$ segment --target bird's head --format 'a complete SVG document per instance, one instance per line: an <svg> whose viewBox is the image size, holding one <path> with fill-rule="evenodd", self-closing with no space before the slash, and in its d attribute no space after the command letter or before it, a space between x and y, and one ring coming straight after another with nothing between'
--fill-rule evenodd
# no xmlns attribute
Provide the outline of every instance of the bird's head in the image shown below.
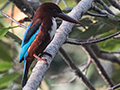
<svg viewBox="0 0 120 90"><path fill-rule="evenodd" d="M63 13L59 7L57 7L59 6L53 3L42 3L44 4L40 5L35 14L33 19L40 18L45 19L43 18L50 17L57 17L62 19L66 21L78 24L82 24L69 16Z"/></svg>

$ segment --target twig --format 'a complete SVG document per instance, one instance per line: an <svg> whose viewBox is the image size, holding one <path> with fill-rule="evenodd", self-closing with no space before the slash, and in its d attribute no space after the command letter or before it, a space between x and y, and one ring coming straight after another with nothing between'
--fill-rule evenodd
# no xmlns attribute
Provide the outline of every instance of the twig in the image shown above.
<svg viewBox="0 0 120 90"><path fill-rule="evenodd" d="M94 52L96 52L96 54L99 58L107 60L113 62L120 64L120 59L116 57L116 56L112 54L104 53L104 51L101 51L96 44L93 44L92 43L94 42L95 43L96 40L92 39L84 40L70 39L70 37L66 42L66 43L78 45L84 45L88 44L92 44L91 47L92 45L92 50L93 48ZM99 42L99 39L98 40ZM102 39L101 38L101 40L102 40ZM78 42L79 41L81 42Z"/></svg>
<svg viewBox="0 0 120 90"><path fill-rule="evenodd" d="M62 73L54 75L48 76L48 78L57 78L64 75L64 74L74 71L71 69L67 70L62 72ZM85 62L81 64L76 67L80 67L79 68L87 64L87 62Z"/></svg>
<svg viewBox="0 0 120 90"><path fill-rule="evenodd" d="M105 14L102 14L92 13L88 11L87 10L86 14L89 15L97 17L107 17L109 15Z"/></svg>
<svg viewBox="0 0 120 90"><path fill-rule="evenodd" d="M56 3L58 6L61 0L57 0Z"/></svg>
<svg viewBox="0 0 120 90"><path fill-rule="evenodd" d="M79 69L75 64L64 50L62 47L59 49L60 54L68 65L69 66L72 68L76 75L80 78L82 78L82 80L87 87L87 88L91 90L95 90L95 89L91 83L82 73Z"/></svg>
<svg viewBox="0 0 120 90"><path fill-rule="evenodd" d="M104 8L106 10L110 13L110 14L115 15L109 8L102 0L96 0L97 2L101 4Z"/></svg>
<svg viewBox="0 0 120 90"><path fill-rule="evenodd" d="M65 7L69 7L68 6L65 0L62 0L63 4L64 2Z"/></svg>
<svg viewBox="0 0 120 90"><path fill-rule="evenodd" d="M120 32L117 32L104 38L100 38L96 40L88 41L90 40L83 42L79 42L79 40L75 41L67 40L66 43L78 45L90 44L99 42L104 41L108 39L113 38L115 36L119 35L120 33Z"/></svg>
<svg viewBox="0 0 120 90"><path fill-rule="evenodd" d="M120 84L118 84L114 86L109 89L110 90L114 90L120 87Z"/></svg>
<svg viewBox="0 0 120 90"><path fill-rule="evenodd" d="M100 51L103 53L114 54L120 54L120 51L114 51L116 52L112 51Z"/></svg>
<svg viewBox="0 0 120 90"><path fill-rule="evenodd" d="M114 36L113 38L115 39L120 38L120 36Z"/></svg>
<svg viewBox="0 0 120 90"><path fill-rule="evenodd" d="M10 17L10 16L6 14L1 11L0 12L0 13L8 18L19 25L21 27L25 29L27 28L27 27L23 25L14 19Z"/></svg>
<svg viewBox="0 0 120 90"><path fill-rule="evenodd" d="M87 73L88 67L90 66L91 62L91 58L89 54L85 49L85 48L82 47L82 48L87 55L88 56L88 60L86 65L84 69L81 71L84 72L85 70L85 76Z"/></svg>
<svg viewBox="0 0 120 90"><path fill-rule="evenodd" d="M85 76L87 74L87 70L91 63L91 60L88 60L87 64L83 70L82 71L83 73L86 69Z"/></svg>
<svg viewBox="0 0 120 90"><path fill-rule="evenodd" d="M103 52L105 51L100 50L100 49L96 44L92 44L91 47L93 51L94 51L97 56L98 57L102 59L106 60L117 63L120 65L120 59L113 54L105 53Z"/></svg>
<svg viewBox="0 0 120 90"><path fill-rule="evenodd" d="M110 87L114 86L114 82L112 80L106 72L105 70L98 59L94 52L89 45L84 45L84 46L89 53L91 57L92 59L93 57L92 61L95 65L99 73L103 79Z"/></svg>
<svg viewBox="0 0 120 90"><path fill-rule="evenodd" d="M119 1L115 0L108 0L111 4L112 5L116 8L120 10L120 5Z"/></svg>
<svg viewBox="0 0 120 90"><path fill-rule="evenodd" d="M107 13L103 10L102 10L98 7L95 5L93 3L91 9L95 11L96 12L100 13L101 14L107 15Z"/></svg>
<svg viewBox="0 0 120 90"><path fill-rule="evenodd" d="M89 67L91 63L87 65L89 66L86 68L84 72L85 72L85 77L87 74L87 72Z"/></svg>

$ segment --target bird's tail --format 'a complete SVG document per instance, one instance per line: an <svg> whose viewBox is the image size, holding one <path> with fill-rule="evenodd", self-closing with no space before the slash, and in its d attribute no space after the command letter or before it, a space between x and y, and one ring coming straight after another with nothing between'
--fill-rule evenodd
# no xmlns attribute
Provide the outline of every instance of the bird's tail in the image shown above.
<svg viewBox="0 0 120 90"><path fill-rule="evenodd" d="M31 64L31 62L29 61L24 60L24 68L22 80L22 87L24 87L26 85L27 79L29 68Z"/></svg>

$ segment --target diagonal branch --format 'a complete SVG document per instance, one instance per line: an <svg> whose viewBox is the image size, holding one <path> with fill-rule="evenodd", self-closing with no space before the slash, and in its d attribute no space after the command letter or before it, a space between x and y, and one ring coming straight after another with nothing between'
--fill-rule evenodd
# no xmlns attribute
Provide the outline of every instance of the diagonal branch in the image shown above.
<svg viewBox="0 0 120 90"><path fill-rule="evenodd" d="M107 17L109 15L105 14L100 14L94 13L87 11L87 13L85 14L98 17Z"/></svg>
<svg viewBox="0 0 120 90"><path fill-rule="evenodd" d="M96 43L107 40L108 39L113 38L118 35L120 34L120 32L117 32L113 34L103 38L101 38L94 40L89 40L82 42L81 42L78 40L72 41L74 40L70 41L72 40L66 40L66 43L72 44L79 45L89 44Z"/></svg>
<svg viewBox="0 0 120 90"><path fill-rule="evenodd" d="M120 83L110 88L109 90L115 90L119 90L120 84ZM117 89L117 88L118 88L119 89Z"/></svg>
<svg viewBox="0 0 120 90"><path fill-rule="evenodd" d="M84 45L85 49L89 52L90 56L93 58L92 61L95 65L99 73L104 80L110 87L114 86L114 82L112 80L106 72L102 65L101 64L94 52L89 45Z"/></svg>
<svg viewBox="0 0 120 90"><path fill-rule="evenodd" d="M43 55L43 58L47 58L46 59L48 63L48 66L45 65L44 62L39 61L39 63L38 61L32 72L31 76L30 76L26 85L23 89L24 90L36 90L40 84L46 71L49 67L51 62L52 62L52 60L55 56L59 49L66 40L66 38L71 31L72 27L73 29L74 24L72 23L67 22L63 21L63 22L57 31L54 38L51 42L47 47L45 51L46 52L51 54L52 55L52 59L51 57L47 55ZM82 15L91 8L91 5L94 0L81 0L78 4L78 5L73 8L73 10L69 13L69 17L70 16L73 18L79 20L77 19L81 18Z"/></svg>
<svg viewBox="0 0 120 90"><path fill-rule="evenodd" d="M104 9L110 13L110 14L115 15L109 8L102 0L96 0L98 3L102 5Z"/></svg>
<svg viewBox="0 0 120 90"><path fill-rule="evenodd" d="M108 0L111 4L112 5L116 8L120 10L120 2L117 0Z"/></svg>
<svg viewBox="0 0 120 90"><path fill-rule="evenodd" d="M27 27L23 25L8 15L4 13L1 11L0 12L0 13L11 20L16 23L21 27L25 29L27 28Z"/></svg>
<svg viewBox="0 0 120 90"><path fill-rule="evenodd" d="M96 54L98 58L104 59L112 62L117 63L120 65L120 59L113 54L109 53L105 53L105 51L102 51L96 44L92 44L91 47L94 52L97 52L94 54Z"/></svg>
<svg viewBox="0 0 120 90"><path fill-rule="evenodd" d="M106 14L107 16L107 13L103 10L102 10L98 7L96 5L92 4L91 10L95 10L94 11L99 13L100 14Z"/></svg>
<svg viewBox="0 0 120 90"><path fill-rule="evenodd" d="M83 76L83 74L79 69L68 55L64 50L62 47L59 49L61 55L65 61L68 65L69 66L70 66L75 73L80 79L81 77L81 79L87 87L89 90L95 90L95 89L91 83L85 76L84 74Z"/></svg>

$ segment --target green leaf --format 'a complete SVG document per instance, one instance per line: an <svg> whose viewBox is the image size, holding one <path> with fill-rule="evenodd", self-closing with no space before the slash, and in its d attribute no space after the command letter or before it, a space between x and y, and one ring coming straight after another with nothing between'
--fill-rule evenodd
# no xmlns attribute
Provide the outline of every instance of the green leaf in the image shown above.
<svg viewBox="0 0 120 90"><path fill-rule="evenodd" d="M86 39L90 38L90 37L95 35L98 29L98 26L91 26L87 29L85 29L87 30L83 32L80 36L82 39Z"/></svg>
<svg viewBox="0 0 120 90"><path fill-rule="evenodd" d="M4 46L2 46L2 44L0 44L0 59L5 60L5 61L12 61L12 57L10 56L10 53L4 48ZM1 43L1 42L0 42Z"/></svg>
<svg viewBox="0 0 120 90"><path fill-rule="evenodd" d="M0 29L4 27L2 23L0 23Z"/></svg>
<svg viewBox="0 0 120 90"><path fill-rule="evenodd" d="M108 17L108 18L112 20L117 21L119 22L120 20L120 16L118 15L113 15L109 14Z"/></svg>
<svg viewBox="0 0 120 90"><path fill-rule="evenodd" d="M94 22L88 17L84 17L84 15L82 19L80 19L80 22L84 25L88 25L88 27L90 23L91 24Z"/></svg>
<svg viewBox="0 0 120 90"><path fill-rule="evenodd" d="M101 42L98 43L98 46L103 50L107 50L116 51L120 46L120 40L118 39L108 39L108 40ZM106 33L100 36L102 37L99 38L102 38L110 35L114 33L113 32L111 33L112 32L108 32Z"/></svg>
<svg viewBox="0 0 120 90"><path fill-rule="evenodd" d="M98 27L96 34L97 35L103 34L107 32L107 33L110 32L112 32L110 31L114 29L116 31L113 27L109 27L109 26L104 24L99 26Z"/></svg>
<svg viewBox="0 0 120 90"><path fill-rule="evenodd" d="M72 31L69 35L70 38L82 39L86 39L90 37L95 34L98 28L98 24L97 26L89 26L88 30L87 28L86 30L81 27L74 27ZM92 21L87 17L84 18L79 21L84 25L87 25L92 24Z"/></svg>
<svg viewBox="0 0 120 90"><path fill-rule="evenodd" d="M2 3L6 0L0 0L0 3Z"/></svg>
<svg viewBox="0 0 120 90"><path fill-rule="evenodd" d="M19 26L14 26L16 27L12 27L4 28L0 29L0 39L7 33L9 29L15 28Z"/></svg>
<svg viewBox="0 0 120 90"><path fill-rule="evenodd" d="M0 39L6 34L9 29L7 28L8 29L2 28L4 29L0 29Z"/></svg>
<svg viewBox="0 0 120 90"><path fill-rule="evenodd" d="M66 0L66 5L67 3L68 7L72 7L76 5L76 1L74 0ZM60 1L59 5L61 9L65 8L65 4L61 1Z"/></svg>
<svg viewBox="0 0 120 90"><path fill-rule="evenodd" d="M22 40L16 35L8 31L6 34L7 35L13 39L20 44L22 43Z"/></svg>
<svg viewBox="0 0 120 90"><path fill-rule="evenodd" d="M8 70L14 66L9 62L3 61L1 62L0 63L0 71L4 71Z"/></svg>
<svg viewBox="0 0 120 90"><path fill-rule="evenodd" d="M103 34L104 33L108 32L114 29L115 31L115 28L111 26L104 24L101 23L101 25L97 20L96 23L93 23L92 20L91 21L88 17L84 17L86 18L81 19L81 23L84 25L88 25L88 28L86 30L80 29L78 26L79 32L76 30L78 29L74 28L72 29L77 29L75 30L71 32L73 33L70 33L70 38L72 35L72 38L81 39L88 39L88 38Z"/></svg>
<svg viewBox="0 0 120 90"><path fill-rule="evenodd" d="M110 27L115 28L119 27L120 25L120 23L119 22L109 18L106 18L96 17L97 21L98 19L100 23L101 21L104 25L105 24ZM112 17L111 16L111 18L112 18Z"/></svg>
<svg viewBox="0 0 120 90"><path fill-rule="evenodd" d="M16 73L13 73L5 75L0 78L0 88L2 88L6 86L11 82L20 76L20 74Z"/></svg>

